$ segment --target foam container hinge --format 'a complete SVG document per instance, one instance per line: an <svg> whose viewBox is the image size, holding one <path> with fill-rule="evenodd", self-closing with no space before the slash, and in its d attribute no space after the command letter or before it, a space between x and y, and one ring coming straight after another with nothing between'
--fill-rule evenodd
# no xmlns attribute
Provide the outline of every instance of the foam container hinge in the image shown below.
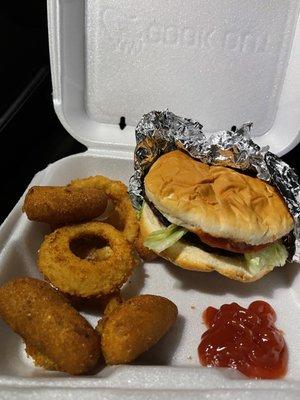
<svg viewBox="0 0 300 400"><path fill-rule="evenodd" d="M60 120L72 135L88 147L88 151L58 161L36 175L30 185L63 185L75 178L101 174L127 182L133 170L133 155L134 139L133 128L129 124L122 132L118 126L120 116L125 116L127 123L134 125L143 113L155 108L169 107L174 112L199 119L210 130L227 127L232 123L257 118L255 134L265 144L266 137L272 138L271 146L280 148L279 153L296 144L298 131L293 130L298 122L299 93L295 70L300 61L296 40L299 29L296 25L299 1L239 1L231 0L210 2L198 1L142 1L48 0L48 19L54 106ZM93 376L72 377L34 367L26 356L22 340L0 321L0 398L7 399L121 399L238 399L298 399L300 394L300 284L299 266L292 264L276 270L257 282L244 284L227 279L215 273L206 274L183 270L163 261L154 261L138 269L124 289L125 296L148 293L166 296L178 305L179 315L176 325L154 348L139 358L134 365L106 367ZM235 301L244 306L257 299L267 300L275 309L278 316L277 326L284 331L289 350L289 370L283 380L249 380L234 371L199 367L197 347L205 327L201 321L201 313L208 305L219 306L224 303ZM0 284L16 276L41 277L36 266L38 249L48 229L45 225L28 221L22 210L23 196L0 228ZM278 116L284 110L292 120L278 138ZM252 104L258 93L263 93L271 104ZM84 314L94 327L98 316ZM170 73L180 78L172 80ZM225 82L220 78L228 73ZM243 102L248 95L249 102Z"/></svg>

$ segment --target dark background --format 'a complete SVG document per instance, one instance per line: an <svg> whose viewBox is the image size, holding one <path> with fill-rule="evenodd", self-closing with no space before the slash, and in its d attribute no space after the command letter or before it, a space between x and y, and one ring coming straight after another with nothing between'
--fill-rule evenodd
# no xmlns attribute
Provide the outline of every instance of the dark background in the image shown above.
<svg viewBox="0 0 300 400"><path fill-rule="evenodd" d="M22 2L2 2L0 14L0 72L1 86L0 119L1 151L0 168L2 179L1 192L0 223L5 219L28 185L35 173L44 168L50 163L68 155L85 151L85 147L70 136L62 126L55 114L52 103L51 84L48 49L46 0L29 0ZM298 170L299 165L300 147L298 146L283 159Z"/></svg>
<svg viewBox="0 0 300 400"><path fill-rule="evenodd" d="M5 5L1 4L0 15L0 64L1 74L0 129L2 153L0 164L0 169L2 176L0 218L0 223L5 219L28 185L36 172L44 168L50 163L68 155L84 151L85 147L71 137L61 124L56 115L53 108L50 70L48 49L46 0L28 0L23 2L5 2Z"/></svg>

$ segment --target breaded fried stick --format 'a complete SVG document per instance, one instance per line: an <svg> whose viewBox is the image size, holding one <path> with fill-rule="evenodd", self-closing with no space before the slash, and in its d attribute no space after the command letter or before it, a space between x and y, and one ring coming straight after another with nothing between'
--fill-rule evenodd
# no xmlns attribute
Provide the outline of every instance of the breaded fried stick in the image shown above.
<svg viewBox="0 0 300 400"><path fill-rule="evenodd" d="M91 220L99 216L105 211L107 204L107 197L103 191L92 187L83 188L52 186L34 186L29 189L26 195L23 207L23 210L27 215L30 220L47 223L54 227Z"/></svg>
<svg viewBox="0 0 300 400"><path fill-rule="evenodd" d="M80 314L68 303L64 297L57 292L46 282L27 277L14 279L4 284L0 289L0 315L11 328L22 337L26 344L26 352L34 358L36 364L49 369L55 369L73 375L83 374L89 372L95 367L101 356L100 336Z"/></svg>
<svg viewBox="0 0 300 400"><path fill-rule="evenodd" d="M105 310L104 317L98 324L97 329L101 335L102 351L107 364L122 364L129 363L136 359L141 354L146 351L162 338L175 322L178 312L176 305L168 299L164 297L152 295L142 295L131 298L123 303L118 303L108 304L109 309Z"/></svg>

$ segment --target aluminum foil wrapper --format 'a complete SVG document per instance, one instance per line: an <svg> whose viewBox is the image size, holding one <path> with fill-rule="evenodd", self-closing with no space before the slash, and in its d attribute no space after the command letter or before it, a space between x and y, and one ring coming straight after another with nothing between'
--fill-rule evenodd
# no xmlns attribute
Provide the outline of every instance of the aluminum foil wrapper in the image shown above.
<svg viewBox="0 0 300 400"><path fill-rule="evenodd" d="M203 126L199 122L177 116L166 109L165 111L153 111L143 116L136 128L136 145L134 159L134 173L130 180L129 191L134 207L140 210L144 197L143 180L152 164L163 154L178 149L185 151L194 158L208 164L226 166L254 173L259 178L275 186L281 194L285 201L295 222L294 232L283 239L289 252L289 261L300 262L300 189L299 178L293 169L287 164L274 154L268 151L268 147L261 148L250 139L251 122L244 124L235 131L220 131L206 136L202 130Z"/></svg>

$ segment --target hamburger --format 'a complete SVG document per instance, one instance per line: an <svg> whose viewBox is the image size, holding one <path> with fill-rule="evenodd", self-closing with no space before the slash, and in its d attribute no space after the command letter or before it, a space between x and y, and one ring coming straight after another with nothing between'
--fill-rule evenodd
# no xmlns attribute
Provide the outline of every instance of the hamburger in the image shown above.
<svg viewBox="0 0 300 400"><path fill-rule="evenodd" d="M140 222L140 230L144 245L162 257L185 269L207 272L215 270L221 274L233 279L246 282L255 281L271 271L276 266L284 266L288 257L288 253L281 239L287 235L294 228L294 221L283 199L273 186L257 178L227 167L219 166L211 166L194 159L180 150L175 150L161 156L151 167L144 179L145 200L141 211Z"/></svg>

